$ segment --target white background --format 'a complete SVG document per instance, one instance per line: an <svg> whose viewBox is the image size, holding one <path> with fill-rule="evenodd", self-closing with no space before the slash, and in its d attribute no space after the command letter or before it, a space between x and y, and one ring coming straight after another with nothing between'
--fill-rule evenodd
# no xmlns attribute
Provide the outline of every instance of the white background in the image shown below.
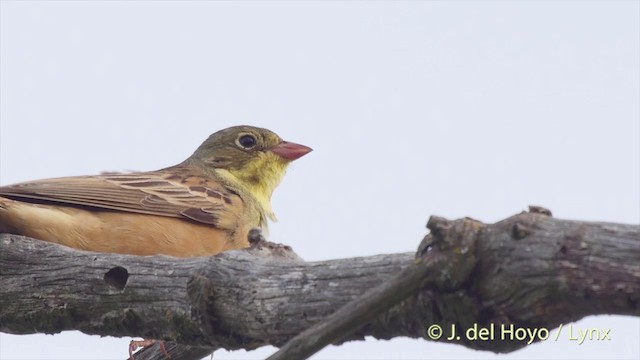
<svg viewBox="0 0 640 360"><path fill-rule="evenodd" d="M640 215L639 75L640 9L638 1L440 2L151 2L1 1L1 63L0 184L36 179L127 170L152 170L181 162L211 133L231 125L249 124L270 128L288 140L310 145L316 151L295 162L272 200L280 222L271 226L271 240L290 244L304 259L315 260L414 251L425 232L425 223L431 214L454 218L469 216L491 223L537 204L550 208L558 218L638 224ZM546 341L506 355L472 351L458 346L407 339L355 342L323 350L315 358L411 359L496 358L639 359L640 319L598 315L576 323L582 328L611 328L611 341ZM1 359L100 359L124 359L129 339L100 338L69 332L60 335L0 336ZM275 350L269 347L252 352L216 352L215 359L264 358Z"/></svg>

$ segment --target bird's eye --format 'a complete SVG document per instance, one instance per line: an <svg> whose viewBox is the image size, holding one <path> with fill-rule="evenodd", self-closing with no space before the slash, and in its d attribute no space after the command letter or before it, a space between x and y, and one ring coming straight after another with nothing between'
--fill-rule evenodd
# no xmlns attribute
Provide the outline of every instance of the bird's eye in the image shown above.
<svg viewBox="0 0 640 360"><path fill-rule="evenodd" d="M246 150L248 150L254 148L257 144L257 140L254 136L249 134L246 134L239 137L236 142L240 147Z"/></svg>

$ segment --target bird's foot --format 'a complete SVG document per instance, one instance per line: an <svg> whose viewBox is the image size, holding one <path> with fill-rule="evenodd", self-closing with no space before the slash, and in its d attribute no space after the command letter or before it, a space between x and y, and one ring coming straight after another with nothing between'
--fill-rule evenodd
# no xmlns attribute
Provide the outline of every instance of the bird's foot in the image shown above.
<svg viewBox="0 0 640 360"><path fill-rule="evenodd" d="M261 228L251 228L248 234L248 242L249 240L250 247L254 248L263 244L267 243L267 242L264 236Z"/></svg>
<svg viewBox="0 0 640 360"><path fill-rule="evenodd" d="M251 228L248 234L249 248L250 251L257 251L265 253L277 257L290 260L299 261L303 261L293 250L290 246L273 242L267 241L264 237L260 228Z"/></svg>
<svg viewBox="0 0 640 360"><path fill-rule="evenodd" d="M261 228L251 228L248 234L248 239L251 249L261 249L265 248L274 251L283 251L287 252L292 251L291 247L287 245L272 242L266 240L264 236Z"/></svg>
<svg viewBox="0 0 640 360"><path fill-rule="evenodd" d="M134 353L137 349L141 348L145 348L153 345L158 342L160 349L166 357L170 357L165 347L164 341L162 341L151 339L144 339L142 340L132 340L129 345L129 360L134 360Z"/></svg>

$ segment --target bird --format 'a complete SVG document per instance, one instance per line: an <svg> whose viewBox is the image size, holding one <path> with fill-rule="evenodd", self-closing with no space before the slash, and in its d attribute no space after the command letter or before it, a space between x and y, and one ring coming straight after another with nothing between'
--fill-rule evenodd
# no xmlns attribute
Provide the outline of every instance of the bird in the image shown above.
<svg viewBox="0 0 640 360"><path fill-rule="evenodd" d="M0 187L0 233L13 233L88 251L137 255L166 255L176 257L212 256L223 251L248 247L248 231L256 227L266 229L268 220L276 220L270 201L273 192L280 182L290 163L312 151L311 147L282 140L277 134L267 129L243 125L224 129L212 134L182 163L155 171L123 173L104 173L99 175L67 177L39 180Z"/></svg>

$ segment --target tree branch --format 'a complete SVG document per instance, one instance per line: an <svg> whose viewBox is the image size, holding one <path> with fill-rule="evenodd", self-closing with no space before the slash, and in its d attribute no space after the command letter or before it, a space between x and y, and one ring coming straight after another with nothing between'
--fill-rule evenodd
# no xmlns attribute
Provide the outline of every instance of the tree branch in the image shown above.
<svg viewBox="0 0 640 360"><path fill-rule="evenodd" d="M429 290L440 287L456 287L460 285L460 281L467 279L476 262L474 248L475 244L470 237L452 238L446 235L457 232L449 230L449 222L443 218L432 217L427 225L434 235L427 235L420 245L415 261L390 280L368 291L363 295L353 300L331 315L325 320L305 330L292 339L277 352L267 360L300 359L309 357L327 345L354 331L393 306L399 303L420 289ZM456 224L464 227L468 225L476 229L480 227L480 223L472 221L467 221ZM447 251L453 248L466 250L458 252L456 259L451 258Z"/></svg>
<svg viewBox="0 0 640 360"><path fill-rule="evenodd" d="M117 336L138 336L177 342L176 353L200 357L217 348L250 350L268 344L279 347L298 334L328 317L337 309L360 297L370 289L391 279L413 263L415 254L407 253L307 263L294 257L286 247L255 246L251 249L226 252L210 258L177 259L163 256L145 257L84 252L20 236L2 234L0 238L0 331L16 334L51 333L74 329L90 334ZM444 332L438 341L446 341L453 323L460 338L449 340L471 348L507 352L526 346L527 341L473 341L464 336L467 328L495 325L549 329L588 315L603 314L639 315L638 298L640 291L640 226L556 220L534 209L489 226L470 219L451 221L434 217L430 222L431 234L424 239L417 254L430 268L421 284L395 305L331 340L336 343L362 339L368 335L381 339L403 336L433 339L427 331L431 325L440 325ZM402 299L392 299L391 305Z"/></svg>

